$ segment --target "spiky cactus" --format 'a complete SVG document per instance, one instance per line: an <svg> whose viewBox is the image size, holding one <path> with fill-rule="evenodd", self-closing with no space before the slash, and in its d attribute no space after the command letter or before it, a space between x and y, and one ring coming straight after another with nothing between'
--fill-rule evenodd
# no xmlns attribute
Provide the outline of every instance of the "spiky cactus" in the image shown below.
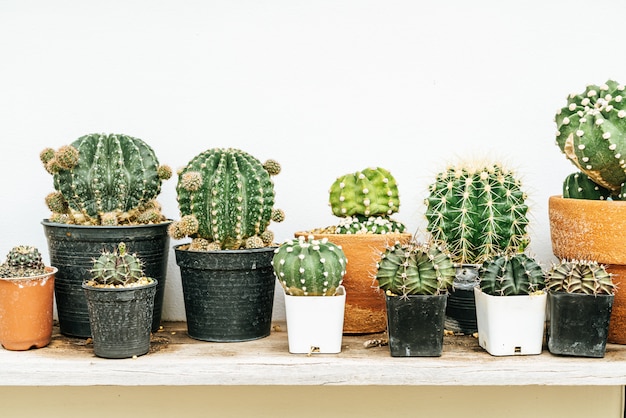
<svg viewBox="0 0 626 418"><path fill-rule="evenodd" d="M436 181L429 186L430 196L425 200L426 208L427 230L431 233L433 241L446 245L451 253L454 262L465 264L480 264L497 253L508 251L522 251L529 242L527 231L528 220L527 215L528 207L525 202L526 194L521 187L521 183L515 176L513 172L505 169L499 164L487 164L473 167L460 165L455 167L450 167L437 175Z"/></svg>
<svg viewBox="0 0 626 418"><path fill-rule="evenodd" d="M325 238L318 240L310 236L306 240L303 235L295 239L287 240L276 249L272 262L273 269L279 282L284 289L286 294L296 296L334 296L337 289L341 284L346 271L347 260L343 251L340 247L330 242Z"/></svg>
<svg viewBox="0 0 626 418"><path fill-rule="evenodd" d="M594 200L606 200L611 198L611 191L594 182L585 174L581 172L575 172L566 177L563 184L563 197L566 198L585 199Z"/></svg>
<svg viewBox="0 0 626 418"><path fill-rule="evenodd" d="M532 258L523 253L515 254L503 254L484 262L481 269L480 280L479 286L484 293L495 296L525 295L542 290L545 286L545 275L541 266Z"/></svg>
<svg viewBox="0 0 626 418"><path fill-rule="evenodd" d="M557 264L553 265L546 274L546 289L550 291L596 295L602 294L611 295L615 293L616 287L612 279L612 274L606 271L606 267L594 261L582 260L562 260Z"/></svg>
<svg viewBox="0 0 626 418"><path fill-rule="evenodd" d="M20 245L12 248L7 255L6 261L0 265L0 277L7 278L30 277L45 274L45 266L42 260L42 257L39 251L36 247L24 245Z"/></svg>
<svg viewBox="0 0 626 418"><path fill-rule="evenodd" d="M47 171L51 173L56 191L46 197L46 203L53 213L50 218L60 222L89 225L111 225L161 222L165 219L160 213L154 200L160 192L162 181L171 177L172 171L166 166L160 166L154 151L142 140L125 135L90 134L79 138L70 145L60 147L57 151L47 148L41 152L40 157ZM152 216L144 216L148 210Z"/></svg>
<svg viewBox="0 0 626 418"><path fill-rule="evenodd" d="M626 179L626 97L624 86L610 79L604 85L588 85L582 94L569 94L567 101L567 105L558 111L555 120L557 126L556 143L564 154L577 168L588 176L595 183L609 190L616 198L621 194L621 190Z"/></svg>
<svg viewBox="0 0 626 418"><path fill-rule="evenodd" d="M274 186L270 176L280 173L280 166L276 161L270 160L263 165L258 159L243 151L231 148L227 149L214 148L205 151L193 158L179 173L177 196L182 219L170 225L169 232L174 239L180 239L188 236L194 239L191 250L256 248L272 245L273 235L266 230L271 221L278 222L284 220L284 212L274 208Z"/></svg>
<svg viewBox="0 0 626 418"><path fill-rule="evenodd" d="M396 244L385 251L377 265L377 272L376 279L380 288L391 294L404 296L411 295L434 295L445 294L452 286L456 270L449 254L437 245L412 243L406 244Z"/></svg>
<svg viewBox="0 0 626 418"><path fill-rule="evenodd" d="M113 287L124 287L149 283L152 280L145 277L141 260L134 254L128 254L125 242L121 242L113 252L105 251L98 258L94 260L93 267L90 271L92 280L88 281L88 285L97 285Z"/></svg>

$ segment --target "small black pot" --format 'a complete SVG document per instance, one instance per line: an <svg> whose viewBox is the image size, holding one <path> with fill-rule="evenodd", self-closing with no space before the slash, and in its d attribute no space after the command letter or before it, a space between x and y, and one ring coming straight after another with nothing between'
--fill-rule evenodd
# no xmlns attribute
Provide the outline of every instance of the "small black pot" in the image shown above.
<svg viewBox="0 0 626 418"><path fill-rule="evenodd" d="M386 295L386 299L389 347L391 356L396 357L441 356L443 347L444 323L447 295L409 295L408 298L397 296Z"/></svg>
<svg viewBox="0 0 626 418"><path fill-rule="evenodd" d="M548 297L549 322L547 339L549 351L554 354L574 356L604 358L614 295L590 295L559 292L549 292Z"/></svg>
<svg viewBox="0 0 626 418"><path fill-rule="evenodd" d="M220 342L235 342L254 340L270 335L275 285L276 280L271 263L274 253L275 247L245 250L202 251L190 251L181 249L182 246L175 246L176 262L180 268L188 331L190 337L198 340Z"/></svg>
<svg viewBox="0 0 626 418"><path fill-rule="evenodd" d="M139 287L119 288L100 288L82 285L87 302L90 322L93 338L94 352L96 356L106 358L127 358L146 354L149 350L152 319L157 282L153 280L151 284Z"/></svg>
<svg viewBox="0 0 626 418"><path fill-rule="evenodd" d="M477 322L474 289L477 285L479 281L479 271L480 265L472 264L462 264L456 268L456 274L453 287L450 292L447 304L446 311L445 328L453 332L469 335L477 332Z"/></svg>

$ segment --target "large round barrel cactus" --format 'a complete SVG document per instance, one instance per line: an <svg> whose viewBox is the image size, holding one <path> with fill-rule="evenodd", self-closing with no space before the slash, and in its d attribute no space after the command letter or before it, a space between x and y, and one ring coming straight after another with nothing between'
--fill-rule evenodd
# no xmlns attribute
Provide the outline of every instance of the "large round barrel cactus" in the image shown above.
<svg viewBox="0 0 626 418"><path fill-rule="evenodd" d="M505 169L498 163L476 167L464 166L451 167L438 174L435 183L429 186L430 195L425 201L426 209L427 228L435 242L445 244L451 253L454 262L465 264L479 264L498 253L522 251L529 242L529 237L526 230L528 225L526 195L521 188L521 183L512 172Z"/></svg>
<svg viewBox="0 0 626 418"><path fill-rule="evenodd" d="M588 85L582 94L570 94L567 100L567 105L559 110L555 118L557 126L556 142L564 154L577 168L588 176L592 181L609 190L616 196L621 193L621 189L626 179L626 98L624 86L614 81L610 80L602 85Z"/></svg>
<svg viewBox="0 0 626 418"><path fill-rule="evenodd" d="M56 192L47 196L46 201L53 214L51 220L59 222L93 225L111 225L135 223L154 223L164 221L158 203L154 200L160 192L162 180L171 177L171 170L166 166L160 166L153 149L140 139L124 135L91 134L81 137L68 146L64 146L55 151L50 148L45 149L41 154L41 159L48 172L52 173Z"/></svg>
<svg viewBox="0 0 626 418"><path fill-rule="evenodd" d="M495 296L524 295L543 290L545 283L545 275L540 265L533 259L523 253L516 254L503 254L484 262L481 269L480 284L480 288L484 293Z"/></svg>
<svg viewBox="0 0 626 418"><path fill-rule="evenodd" d="M274 209L274 186L270 176L280 173L280 165L272 159L263 164L253 156L241 150L214 148L205 151L193 158L178 174L177 197L182 220L173 223L168 230L173 238L178 239L188 236L193 238L190 250L214 250L264 247L273 243L273 235L267 228L271 221L280 222L285 217L282 211Z"/></svg>
<svg viewBox="0 0 626 418"><path fill-rule="evenodd" d="M346 271L347 258L340 247L330 242L325 238L318 240L311 237L305 240L303 235L296 239L287 240L276 250L272 261L272 265L278 280L287 294L295 296L334 296L337 289L341 284Z"/></svg>

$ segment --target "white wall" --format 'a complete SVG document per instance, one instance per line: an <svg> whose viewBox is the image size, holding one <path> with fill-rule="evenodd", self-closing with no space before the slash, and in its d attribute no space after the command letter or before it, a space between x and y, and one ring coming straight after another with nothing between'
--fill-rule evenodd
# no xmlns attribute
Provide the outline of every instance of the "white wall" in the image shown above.
<svg viewBox="0 0 626 418"><path fill-rule="evenodd" d="M376 164L390 169L399 182L402 200L398 218L413 231L423 228L423 197L435 173L448 163L464 158L499 158L512 165L522 177L532 203L532 252L547 265L552 260L547 213L547 196L560 193L562 178L574 169L554 144L554 115L570 92L582 92L587 84L600 84L610 78L626 83L626 55L622 53L623 30L619 17L626 13L626 2L614 1L530 0L525 2L372 0L163 1L149 0L95 2L75 1L0 0L0 232L0 258L19 243L39 246L47 260L47 246L40 221L49 215L42 198L52 190L52 181L39 162L38 153L47 145L56 148L90 132L123 133L144 139L152 145L162 162L177 168L186 164L194 155L210 147L240 147L261 159L274 158L282 163L284 172L275 179L278 206L287 212L286 221L273 227L280 241L292 236L293 231L336 223L327 204L327 190L337 176ZM185 319L179 276L171 253L164 319ZM175 191L175 178L165 184L160 200L168 217L178 218Z"/></svg>

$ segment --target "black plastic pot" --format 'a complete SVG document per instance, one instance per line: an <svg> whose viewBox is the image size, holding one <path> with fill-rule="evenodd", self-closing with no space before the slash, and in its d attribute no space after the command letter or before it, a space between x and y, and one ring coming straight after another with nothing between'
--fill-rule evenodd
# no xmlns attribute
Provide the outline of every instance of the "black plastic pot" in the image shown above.
<svg viewBox="0 0 626 418"><path fill-rule="evenodd" d="M58 268L55 283L55 297L61 334L75 337L86 338L91 336L91 332L86 300L82 287L82 282L89 277L89 272L93 266L93 260L99 256L103 250L113 251L120 242L125 242L129 253L136 253L144 263L144 274L158 281L151 328L153 332L159 329L161 318L169 249L169 237L166 230L171 222L157 224L130 226L87 226L59 224L44 220L42 224L47 238L51 264Z"/></svg>
<svg viewBox="0 0 626 418"><path fill-rule="evenodd" d="M548 348L551 353L561 355L602 358L605 354L609 326L614 296L610 295L595 295L574 294L562 292L549 292L548 297L549 322L548 329Z"/></svg>
<svg viewBox="0 0 626 418"><path fill-rule="evenodd" d="M155 295L157 288L157 282L145 286L125 288L99 288L82 285L87 302L95 355L104 358L128 358L148 353L150 346L150 337Z"/></svg>
<svg viewBox="0 0 626 418"><path fill-rule="evenodd" d="M275 284L275 277L271 263L275 247L245 250L231 250L202 252L182 250L180 246L175 246L176 262L180 268L188 331L189 336L197 340L220 342L236 342L253 340L266 337L270 334Z"/></svg>
<svg viewBox="0 0 626 418"><path fill-rule="evenodd" d="M470 264L464 264L457 267L453 288L450 292L447 304L446 312L445 327L452 332L470 335L477 332L477 323L474 290L479 281L479 271L480 265Z"/></svg>
<svg viewBox="0 0 626 418"><path fill-rule="evenodd" d="M396 357L441 356L443 349L444 324L447 295L409 295L408 299L403 297L386 295L386 299L389 347L391 356Z"/></svg>

